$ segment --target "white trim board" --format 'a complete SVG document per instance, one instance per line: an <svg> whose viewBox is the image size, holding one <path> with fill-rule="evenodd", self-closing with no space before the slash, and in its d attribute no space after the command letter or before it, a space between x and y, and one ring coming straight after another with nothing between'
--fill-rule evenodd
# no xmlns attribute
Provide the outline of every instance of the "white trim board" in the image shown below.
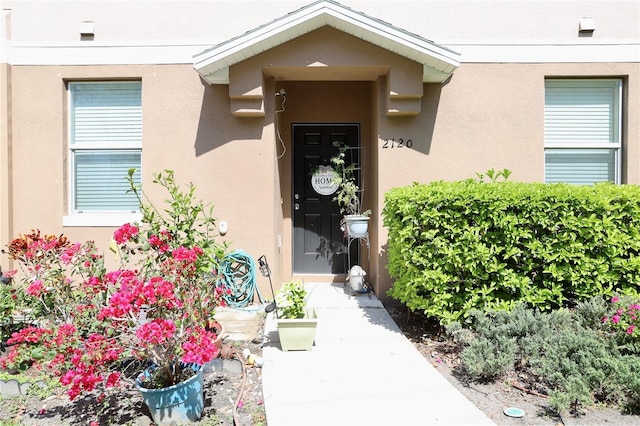
<svg viewBox="0 0 640 426"><path fill-rule="evenodd" d="M168 44L156 45L43 45L9 42L6 48L6 58L0 58L0 62L6 62L12 65L105 65L154 64L193 64L193 56L211 44L175 45ZM449 43L448 46L461 54L460 63L604 63L617 62L640 63L640 43L600 44L594 45L564 44L466 44Z"/></svg>

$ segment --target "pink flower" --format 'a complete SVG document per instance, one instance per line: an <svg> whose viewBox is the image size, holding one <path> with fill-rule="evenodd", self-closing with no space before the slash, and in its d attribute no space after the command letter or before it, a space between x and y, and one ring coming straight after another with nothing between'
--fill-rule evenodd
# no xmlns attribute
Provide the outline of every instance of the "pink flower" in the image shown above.
<svg viewBox="0 0 640 426"><path fill-rule="evenodd" d="M112 387L116 386L119 382L121 376L120 372L112 372L107 378L106 382L106 386L108 387Z"/></svg>
<svg viewBox="0 0 640 426"><path fill-rule="evenodd" d="M57 330L54 337L53 336L52 342L56 345L60 347L73 341L73 335L77 332L76 327L72 324L62 324Z"/></svg>
<svg viewBox="0 0 640 426"><path fill-rule="evenodd" d="M162 241L159 236L154 234L155 235L151 235L148 240L149 244L153 247L157 247L161 245L162 243Z"/></svg>
<svg viewBox="0 0 640 426"><path fill-rule="evenodd" d="M635 329L635 325L631 325L627 328L626 332L628 335L632 335Z"/></svg>
<svg viewBox="0 0 640 426"><path fill-rule="evenodd" d="M48 241L42 241L41 247L43 251L48 251L52 250L56 248L59 242L58 238L54 238Z"/></svg>
<svg viewBox="0 0 640 426"><path fill-rule="evenodd" d="M191 249L186 248L181 246L174 250L172 254L172 257L177 260L185 261L190 262L194 262L197 260L198 256L202 254L202 250L198 247Z"/></svg>
<svg viewBox="0 0 640 426"><path fill-rule="evenodd" d="M615 296L611 298L611 303L616 303L621 299L617 296Z"/></svg>
<svg viewBox="0 0 640 426"><path fill-rule="evenodd" d="M120 318L132 312L134 308L133 302L135 298L133 294L125 289L111 295L109 302L109 306L102 309L98 315L98 319L103 319L111 317L116 318Z"/></svg>
<svg viewBox="0 0 640 426"><path fill-rule="evenodd" d="M84 284L85 284L85 288L87 288L91 292L97 294L101 292L106 290L106 287L102 281L100 277L97 277L93 276L88 279L87 279Z"/></svg>
<svg viewBox="0 0 640 426"><path fill-rule="evenodd" d="M143 342L154 345L160 345L172 338L176 330L176 325L171 321L157 318L140 326L136 332L136 336Z"/></svg>
<svg viewBox="0 0 640 426"><path fill-rule="evenodd" d="M218 349L214 342L218 336L213 332L200 328L195 329L186 329L189 336L187 340L183 343L182 348L185 352L181 360L185 363L194 363L202 365L212 360L218 354Z"/></svg>
<svg viewBox="0 0 640 426"><path fill-rule="evenodd" d="M147 239L151 247L157 250L161 253L167 253L170 249L169 245L166 243L171 240L171 236L169 232L165 230L160 232L160 235L152 235Z"/></svg>
<svg viewBox="0 0 640 426"><path fill-rule="evenodd" d="M31 296L35 297L39 297L45 293L46 293L46 290L42 282L42 280L38 279L34 281L27 287L26 292Z"/></svg>
<svg viewBox="0 0 640 426"><path fill-rule="evenodd" d="M620 321L620 315L613 315L611 319L614 324L618 324Z"/></svg>
<svg viewBox="0 0 640 426"><path fill-rule="evenodd" d="M51 334L51 331L41 328L30 326L12 334L12 337L7 340L7 344L10 345L26 342L29 343L36 343L40 340L43 335L47 334Z"/></svg>
<svg viewBox="0 0 640 426"><path fill-rule="evenodd" d="M9 270L11 271L3 272L4 276L11 278L12 277L17 273L17 270Z"/></svg>
<svg viewBox="0 0 640 426"><path fill-rule="evenodd" d="M79 252L81 248L81 244L79 243L75 243L70 247L65 250L60 256L61 262L65 265L67 265L71 263L74 259L74 258Z"/></svg>
<svg viewBox="0 0 640 426"><path fill-rule="evenodd" d="M117 244L123 244L127 243L130 239L138 234L139 230L136 226L129 224L123 224L119 229L114 232L114 239Z"/></svg>

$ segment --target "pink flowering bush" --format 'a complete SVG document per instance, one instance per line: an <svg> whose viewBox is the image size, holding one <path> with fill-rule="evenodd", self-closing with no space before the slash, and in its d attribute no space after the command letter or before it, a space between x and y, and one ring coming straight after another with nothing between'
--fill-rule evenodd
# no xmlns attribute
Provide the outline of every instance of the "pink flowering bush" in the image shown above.
<svg viewBox="0 0 640 426"><path fill-rule="evenodd" d="M44 320L67 322L77 315L77 304L91 304L93 297L102 292L100 278L104 273L104 265L102 256L98 251L93 241L71 244L64 235L42 235L40 230L33 230L28 234L20 235L7 245L9 258L15 261L19 264L22 279L18 284L22 293L22 313L33 321ZM87 289L83 288L79 284L92 278ZM12 277L19 271L8 272Z"/></svg>
<svg viewBox="0 0 640 426"><path fill-rule="evenodd" d="M183 193L175 182L171 171L155 175L154 183L158 183L170 193L166 209L159 211L134 182L130 170L129 179L131 189L138 197L143 218L140 224L125 224L114 232L110 248L120 263L118 268L107 272L93 242L72 244L63 237L42 236L39 231L18 238L8 245L8 253L22 268L20 283L34 306L42 306L37 322L13 334L7 342L11 347L9 354L0 360L0 366L15 368L26 364L36 366L58 377L72 398L100 387L108 388L119 385L124 377L122 366L136 359L156 367L143 385L152 388L171 386L194 374L194 368L184 368L189 364L204 364L217 356L216 331L211 326L216 310L223 302L224 285L219 281L217 269L227 247L214 241L215 220L211 215L212 210L194 198L194 186Z"/></svg>
<svg viewBox="0 0 640 426"><path fill-rule="evenodd" d="M616 333L623 346L636 352L636 348L640 343L640 301L627 298L622 299L617 296L611 297L611 307L612 313L603 317L602 322L611 330Z"/></svg>

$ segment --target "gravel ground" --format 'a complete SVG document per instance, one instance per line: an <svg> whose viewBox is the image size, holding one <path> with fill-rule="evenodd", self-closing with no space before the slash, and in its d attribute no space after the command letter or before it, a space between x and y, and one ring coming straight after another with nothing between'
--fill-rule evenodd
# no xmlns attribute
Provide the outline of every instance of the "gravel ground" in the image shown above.
<svg viewBox="0 0 640 426"><path fill-rule="evenodd" d="M29 425L47 426L88 425L95 421L98 425L115 425L148 426L153 425L148 409L144 405L139 393L133 388L129 386L108 396L99 403L97 394L91 394L84 397L78 397L73 403L60 389L56 394L43 399L28 392L26 396L2 399L0 406L0 426ZM197 425L246 426L254 426L267 425L262 394L262 372L260 368L241 361L243 350L248 349L253 355L262 356L261 340L252 342L225 342L226 348L233 348L238 355L217 359L204 371L204 413ZM234 406L239 407L235 414ZM234 413L238 419L234 422Z"/></svg>
<svg viewBox="0 0 640 426"><path fill-rule="evenodd" d="M551 410L544 395L529 391L519 386L517 377L504 377L500 380L486 384L466 383L457 368L461 364L458 355L460 348L438 339L428 321L416 314L409 315L406 308L387 307L388 311L407 337L431 364L462 393L498 425L577 426L614 425L627 426L640 424L640 415L626 415L611 408L594 408L578 416L560 416ZM0 404L0 426L29 425L47 426L88 425L93 421L100 425L151 426L151 418L137 391L133 390L120 390L99 403L95 394L72 402L62 392L44 399L32 396L3 399ZM205 409L202 419L194 424L230 426L234 424L234 407L239 400L237 415L237 426L267 426L263 401L261 368L240 362L241 356L218 358L205 373ZM261 341L248 342L224 342L239 355L245 348L258 357L262 352ZM513 418L504 414L504 409L514 407L524 410L525 414L523 418Z"/></svg>

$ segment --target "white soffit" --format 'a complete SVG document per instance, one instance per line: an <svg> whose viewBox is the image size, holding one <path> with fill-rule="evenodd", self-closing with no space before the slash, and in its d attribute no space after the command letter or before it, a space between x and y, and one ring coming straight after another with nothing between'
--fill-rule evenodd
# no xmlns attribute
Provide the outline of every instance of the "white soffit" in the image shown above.
<svg viewBox="0 0 640 426"><path fill-rule="evenodd" d="M332 27L424 65L423 82L444 82L459 65L459 54L445 47L360 12L355 11L331 0L322 0L316 2L225 42L221 43L194 56L194 67L209 84L229 84L229 67L258 54L325 26Z"/></svg>

